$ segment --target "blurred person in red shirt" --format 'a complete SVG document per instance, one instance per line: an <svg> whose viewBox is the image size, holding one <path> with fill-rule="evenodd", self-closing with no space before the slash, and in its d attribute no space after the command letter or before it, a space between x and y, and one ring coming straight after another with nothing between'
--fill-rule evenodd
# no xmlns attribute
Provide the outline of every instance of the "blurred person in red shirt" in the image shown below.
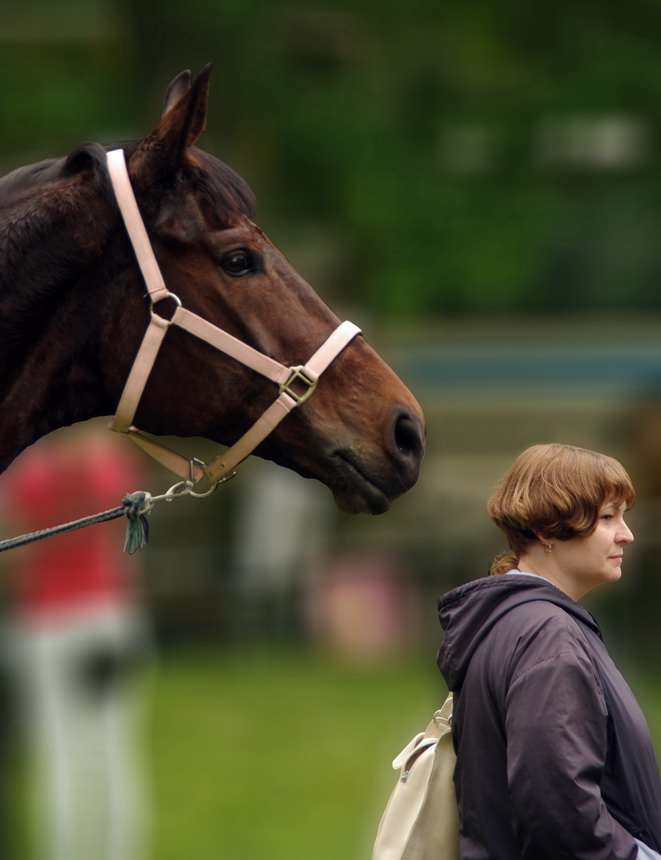
<svg viewBox="0 0 661 860"><path fill-rule="evenodd" d="M10 675L14 679L19 717L24 727L34 768L35 829L40 860L135 860L145 855L145 782L142 771L138 719L142 701L142 684L135 684L149 652L149 637L138 589L136 560L123 552L125 518L42 540L7 554L11 579L10 610L6 624ZM31 532L117 507L125 495L140 488L142 478L129 449L105 431L83 426L56 432L25 451L0 480L0 492L5 522L22 532Z"/></svg>

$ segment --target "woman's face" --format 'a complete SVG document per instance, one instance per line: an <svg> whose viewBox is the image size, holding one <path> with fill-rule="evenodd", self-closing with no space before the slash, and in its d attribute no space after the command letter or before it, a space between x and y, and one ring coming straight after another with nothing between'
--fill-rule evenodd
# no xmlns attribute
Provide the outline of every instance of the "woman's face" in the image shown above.
<svg viewBox="0 0 661 860"><path fill-rule="evenodd" d="M583 596L593 588L604 583L616 581L620 579L624 548L634 540L633 534L625 522L626 503L606 502L600 509L596 528L590 535L583 537L576 537L566 541L553 541L554 560L562 574L567 586L567 592L576 600Z"/></svg>

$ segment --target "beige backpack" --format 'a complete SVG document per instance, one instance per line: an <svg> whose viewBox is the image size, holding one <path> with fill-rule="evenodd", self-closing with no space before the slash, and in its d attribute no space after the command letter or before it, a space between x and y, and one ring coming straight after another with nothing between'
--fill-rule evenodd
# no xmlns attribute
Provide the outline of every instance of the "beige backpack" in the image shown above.
<svg viewBox="0 0 661 860"><path fill-rule="evenodd" d="M371 860L459 860L459 823L453 779L456 758L452 743L451 728L453 698L450 692L442 708L435 713L426 731L415 736L393 762L393 768L400 770L400 777L390 797L380 823Z"/></svg>

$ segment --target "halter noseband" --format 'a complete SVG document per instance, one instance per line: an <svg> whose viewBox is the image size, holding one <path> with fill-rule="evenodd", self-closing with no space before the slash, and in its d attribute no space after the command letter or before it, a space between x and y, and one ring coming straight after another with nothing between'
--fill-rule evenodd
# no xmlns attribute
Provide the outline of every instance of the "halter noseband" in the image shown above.
<svg viewBox="0 0 661 860"><path fill-rule="evenodd" d="M214 486L232 477L236 466L245 459L291 410L300 405L314 392L319 376L360 331L353 323L346 321L340 324L304 365L288 367L256 350L199 316L183 308L179 299L166 287L137 205L129 177L123 150L117 149L107 152L108 167L118 205L146 285L151 304L149 324L127 380L114 417L109 425L111 430L125 434L156 460L186 481L196 484L206 476ZM133 419L165 334L171 325L177 325L279 385L278 397L249 430L230 448L206 464L196 459L189 460L142 433L133 426ZM175 311L168 320L155 312L155 305L168 297L175 303Z"/></svg>

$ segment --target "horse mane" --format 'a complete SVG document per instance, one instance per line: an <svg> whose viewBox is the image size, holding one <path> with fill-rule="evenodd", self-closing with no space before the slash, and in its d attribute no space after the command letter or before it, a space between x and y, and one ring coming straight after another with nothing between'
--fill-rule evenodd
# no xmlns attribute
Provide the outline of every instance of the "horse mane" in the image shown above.
<svg viewBox="0 0 661 860"><path fill-rule="evenodd" d="M38 185L47 183L58 178L64 158L51 158L41 162L17 168L0 179L0 207L4 198L10 198L14 193L28 189Z"/></svg>

